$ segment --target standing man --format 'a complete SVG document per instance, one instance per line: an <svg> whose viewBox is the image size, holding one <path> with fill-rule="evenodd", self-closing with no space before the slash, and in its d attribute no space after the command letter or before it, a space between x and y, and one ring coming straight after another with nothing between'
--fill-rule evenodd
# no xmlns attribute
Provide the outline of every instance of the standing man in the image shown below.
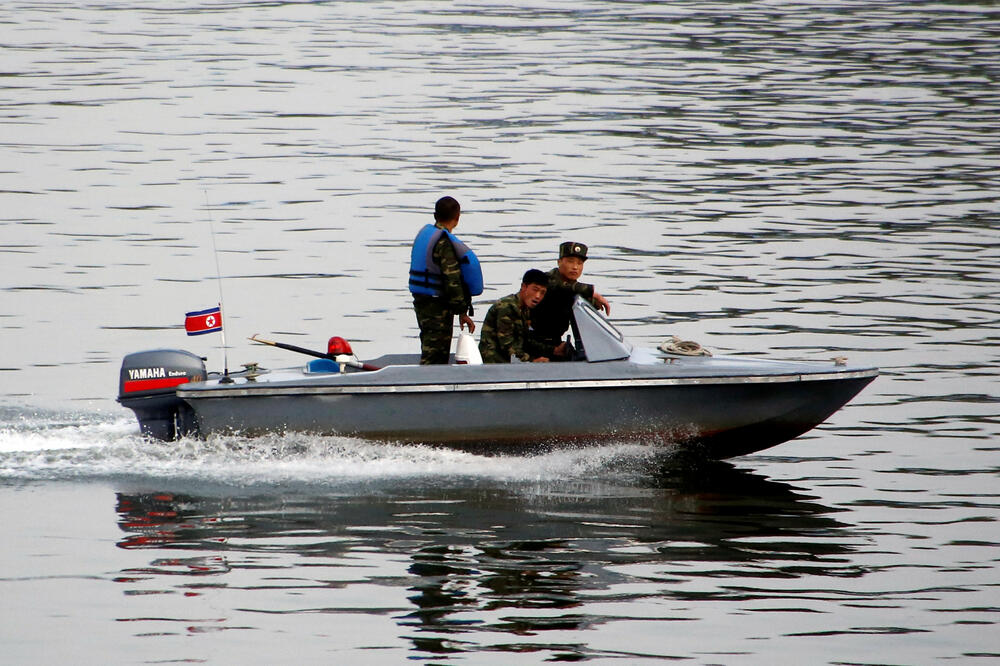
<svg viewBox="0 0 1000 666"><path fill-rule="evenodd" d="M458 201L449 196L437 200L434 214L435 224L426 224L418 234L412 248L408 287L413 295L415 313L420 330L421 348L421 365L448 364L455 315L459 315L460 329L467 327L470 333L474 331L475 325L471 318L474 312L470 298L483 292L483 282L480 264L474 253L452 233L458 224L461 210Z"/></svg>
<svg viewBox="0 0 1000 666"><path fill-rule="evenodd" d="M610 315L610 303L596 291L594 286L577 280L583 275L584 262L587 258L587 246L582 243L568 241L560 244L557 267L548 273L549 282L545 297L532 313L530 334L534 344L539 345L545 351L544 355L557 360L567 360L569 349L562 339L569 326L573 302L577 295L584 297L596 308Z"/></svg>
<svg viewBox="0 0 1000 666"><path fill-rule="evenodd" d="M484 363L510 363L512 356L523 362L548 362L549 358L542 355L538 346L533 344L528 335L530 324L530 311L540 303L545 295L549 281L548 275L539 270L530 268L523 276L519 292L503 297L491 306L484 320L479 348Z"/></svg>

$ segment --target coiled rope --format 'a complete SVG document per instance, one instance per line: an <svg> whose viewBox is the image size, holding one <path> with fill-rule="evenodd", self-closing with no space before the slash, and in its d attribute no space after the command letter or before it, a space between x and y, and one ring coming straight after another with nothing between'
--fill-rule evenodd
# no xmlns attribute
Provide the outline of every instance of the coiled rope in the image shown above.
<svg viewBox="0 0 1000 666"><path fill-rule="evenodd" d="M667 354L686 356L712 356L711 352L703 347L698 343L693 341L686 341L681 339L676 336L672 336L669 340L665 341L658 346L659 350Z"/></svg>

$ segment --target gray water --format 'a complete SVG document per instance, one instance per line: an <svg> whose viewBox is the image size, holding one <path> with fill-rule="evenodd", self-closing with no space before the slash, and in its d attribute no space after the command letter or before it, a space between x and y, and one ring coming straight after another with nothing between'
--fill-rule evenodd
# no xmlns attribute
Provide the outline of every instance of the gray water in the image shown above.
<svg viewBox="0 0 1000 666"><path fill-rule="evenodd" d="M1000 251L1000 9L994 3L794 2L235 2L9 2L0 7L0 579L1 663L507 663L518 661L885 664L986 663L1000 656L997 340ZM254 333L317 349L333 334L347 337L362 357L419 349L405 279L409 243L443 193L464 204L458 233L483 260L488 290L477 301L477 319L531 267L551 268L559 241L573 239L591 246L586 275L612 303L612 319L639 345L678 335L718 352L823 361L838 355L883 369L877 382L816 431L765 452L716 465L690 463L636 441L501 459L333 437L230 438L150 446L114 398L121 355L154 346L186 348L223 365L220 336L185 337L182 313L214 305L224 299L229 364L291 365L301 358L244 340Z"/></svg>

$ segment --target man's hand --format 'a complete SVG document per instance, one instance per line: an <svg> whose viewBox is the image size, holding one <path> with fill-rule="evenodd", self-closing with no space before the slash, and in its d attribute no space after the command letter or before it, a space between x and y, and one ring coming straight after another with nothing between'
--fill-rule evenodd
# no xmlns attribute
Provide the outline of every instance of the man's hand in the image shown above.
<svg viewBox="0 0 1000 666"><path fill-rule="evenodd" d="M532 360L533 363L548 363L549 361L550 360L546 357L539 357Z"/></svg>
<svg viewBox="0 0 1000 666"><path fill-rule="evenodd" d="M475 328L475 324L473 320L467 314L463 314L459 316L460 326L460 330L467 327L470 334L474 332Z"/></svg>
<svg viewBox="0 0 1000 666"><path fill-rule="evenodd" d="M553 355L561 358L566 357L569 353L569 347L568 343L564 341L554 348Z"/></svg>
<svg viewBox="0 0 1000 666"><path fill-rule="evenodd" d="M599 294L595 291L593 295L593 300L597 303L598 309L603 309L607 315L610 315L610 305L606 298L605 298Z"/></svg>

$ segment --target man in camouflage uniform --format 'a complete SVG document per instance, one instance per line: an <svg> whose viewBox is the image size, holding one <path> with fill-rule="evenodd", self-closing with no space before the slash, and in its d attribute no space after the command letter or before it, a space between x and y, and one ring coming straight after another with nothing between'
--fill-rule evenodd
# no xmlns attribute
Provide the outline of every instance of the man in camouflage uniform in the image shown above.
<svg viewBox="0 0 1000 666"><path fill-rule="evenodd" d="M442 234L432 250L432 261L439 266L442 277L441 296L414 294L414 308L420 332L421 348L420 365L447 364L449 360L455 314L459 316L460 327L467 327L470 333L476 329L471 316L474 312L470 297L464 288L459 263L455 249L447 235ZM461 210L458 201L451 197L442 197L435 205L435 226L452 232L458 224Z"/></svg>
<svg viewBox="0 0 1000 666"><path fill-rule="evenodd" d="M529 317L531 311L544 297L549 279L544 272L531 268L524 274L519 292L503 297L491 306L484 320L479 348L484 363L510 363L512 356L523 362L546 362L550 359L538 353L540 349L528 338L528 331L531 325Z"/></svg>
<svg viewBox="0 0 1000 666"><path fill-rule="evenodd" d="M569 326L573 302L578 294L586 299L596 308L610 314L610 305L604 297L597 293L594 286L577 280L582 276L584 264L587 258L587 246L581 243L569 241L560 244L557 267L548 273L549 282L545 297L532 313L532 328L529 334L533 344L539 348L542 354L554 360L569 360L569 347L561 340Z"/></svg>

